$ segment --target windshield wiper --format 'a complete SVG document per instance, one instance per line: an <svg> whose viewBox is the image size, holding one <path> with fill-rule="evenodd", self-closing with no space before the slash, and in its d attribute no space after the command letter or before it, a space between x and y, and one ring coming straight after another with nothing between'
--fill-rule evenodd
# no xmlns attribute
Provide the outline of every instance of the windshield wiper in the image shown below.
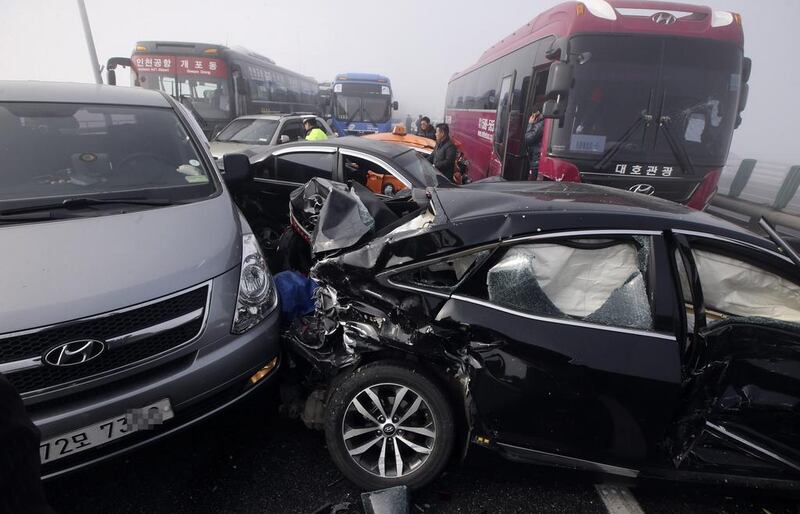
<svg viewBox="0 0 800 514"><path fill-rule="evenodd" d="M696 171L687 152L685 147L680 140L675 138L671 130L671 116L662 116L660 119L659 127L663 127L666 138L672 152L683 169L691 175L697 175Z"/></svg>
<svg viewBox="0 0 800 514"><path fill-rule="evenodd" d="M759 224L764 230L775 244L786 253L787 256L791 259L795 266L800 267L800 257L796 251L780 236L772 225L763 217L759 220Z"/></svg>
<svg viewBox="0 0 800 514"><path fill-rule="evenodd" d="M122 204L131 205L164 206L172 205L172 201L168 199L156 198L151 199L145 198L130 198L104 199L88 197L66 198L59 203L42 204L25 207L4 210L0 211L0 216L6 217L21 214L33 213L60 209L75 210L93 206Z"/></svg>
<svg viewBox="0 0 800 514"><path fill-rule="evenodd" d="M647 128L653 120L653 116L646 111L648 110L643 110L640 115L628 129L625 133L612 147L607 150L600 160L593 166L597 170L603 169L622 147L627 142L643 123L644 123Z"/></svg>

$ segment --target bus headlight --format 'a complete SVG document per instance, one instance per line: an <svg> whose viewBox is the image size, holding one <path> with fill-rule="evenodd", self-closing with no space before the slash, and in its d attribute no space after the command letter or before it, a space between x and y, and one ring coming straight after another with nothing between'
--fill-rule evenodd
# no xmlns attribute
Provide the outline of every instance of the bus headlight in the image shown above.
<svg viewBox="0 0 800 514"><path fill-rule="evenodd" d="M269 270L254 234L245 234L243 238L242 261L236 307L231 331L235 334L242 334L258 324L274 309L277 303L277 293Z"/></svg>

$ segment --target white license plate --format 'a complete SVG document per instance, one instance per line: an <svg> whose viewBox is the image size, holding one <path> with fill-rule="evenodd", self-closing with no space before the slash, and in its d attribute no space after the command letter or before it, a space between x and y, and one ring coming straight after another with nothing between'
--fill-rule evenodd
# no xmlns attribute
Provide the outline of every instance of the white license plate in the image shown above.
<svg viewBox="0 0 800 514"><path fill-rule="evenodd" d="M90 449L131 434L137 431L149 429L174 417L169 399L163 399L153 404L137 409L130 410L126 413L94 424L72 432L44 441L40 445L40 459L43 464Z"/></svg>

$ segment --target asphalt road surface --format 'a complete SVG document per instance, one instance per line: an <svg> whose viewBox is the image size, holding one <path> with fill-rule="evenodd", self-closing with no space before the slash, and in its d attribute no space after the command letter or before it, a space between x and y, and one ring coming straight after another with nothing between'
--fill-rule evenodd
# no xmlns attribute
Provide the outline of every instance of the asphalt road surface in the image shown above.
<svg viewBox="0 0 800 514"><path fill-rule="evenodd" d="M52 506L60 513L229 513L299 513L330 512L325 506L350 502L358 505L360 491L341 477L329 458L322 433L307 430L300 421L284 419L278 413L272 389L185 431L133 453L46 483L46 490ZM742 489L730 490L656 482L640 482L631 487L629 502L605 504L600 494L629 491L611 478L506 462L485 449L474 447L467 459L425 490L412 494L412 513L531 513L548 512L634 514L644 512L649 514L672 513L800 514L799 500Z"/></svg>

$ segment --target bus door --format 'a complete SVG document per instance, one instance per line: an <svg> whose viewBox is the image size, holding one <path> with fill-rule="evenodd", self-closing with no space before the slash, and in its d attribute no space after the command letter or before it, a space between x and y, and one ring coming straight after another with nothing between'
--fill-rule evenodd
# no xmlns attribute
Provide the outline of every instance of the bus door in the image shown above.
<svg viewBox="0 0 800 514"><path fill-rule="evenodd" d="M498 103L495 122L493 149L496 161L495 166L499 165L499 170L502 174L508 142L508 136L510 121L510 113L514 91L514 85L516 77L516 70L510 74L502 78L499 90ZM495 172L492 169L492 163L490 163L490 172Z"/></svg>

